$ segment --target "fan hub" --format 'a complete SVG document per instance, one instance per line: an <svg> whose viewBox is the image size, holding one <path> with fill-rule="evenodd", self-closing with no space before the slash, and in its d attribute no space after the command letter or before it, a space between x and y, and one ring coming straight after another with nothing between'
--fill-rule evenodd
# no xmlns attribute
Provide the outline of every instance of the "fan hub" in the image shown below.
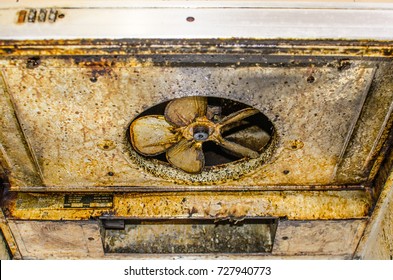
<svg viewBox="0 0 393 280"><path fill-rule="evenodd" d="M193 129L193 136L194 140L199 141L205 141L209 138L210 134L209 131L209 127L205 126L195 126Z"/></svg>
<svg viewBox="0 0 393 280"><path fill-rule="evenodd" d="M203 142L213 140L212 135L216 129L216 125L205 117L200 117L193 120L195 121L183 129L182 130L181 128L183 137L188 140L193 140L197 142Z"/></svg>

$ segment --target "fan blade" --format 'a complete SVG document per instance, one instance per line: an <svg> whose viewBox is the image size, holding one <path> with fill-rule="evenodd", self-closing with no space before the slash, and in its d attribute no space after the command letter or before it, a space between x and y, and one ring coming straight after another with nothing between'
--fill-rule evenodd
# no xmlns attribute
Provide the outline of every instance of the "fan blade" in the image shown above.
<svg viewBox="0 0 393 280"><path fill-rule="evenodd" d="M163 116L147 116L136 119L130 126L130 132L131 142L134 148L140 153L144 155L151 156L157 155L164 152L169 148L175 143L177 143L179 139L178 134L174 130L173 126L168 123Z"/></svg>
<svg viewBox="0 0 393 280"><path fill-rule="evenodd" d="M250 108L246 108L226 116L220 123L221 128L223 126L237 122L242 120L246 118L256 114L260 112L256 109Z"/></svg>
<svg viewBox="0 0 393 280"><path fill-rule="evenodd" d="M251 125L245 122L242 126L235 127L233 130L234 132L230 131L224 138L229 141L236 143L251 149L255 151L259 151L270 141L271 137L266 131L255 125ZM224 128L231 127L229 125ZM237 124L242 124L242 121Z"/></svg>
<svg viewBox="0 0 393 280"><path fill-rule="evenodd" d="M201 143L199 143L192 141L187 141L186 139L182 139L179 143L169 149L166 154L168 162L176 167L181 169L186 172L191 173L200 173L204 167L205 161Z"/></svg>
<svg viewBox="0 0 393 280"><path fill-rule="evenodd" d="M166 106L165 113L165 117L167 121L174 125L178 127L182 127L188 125L194 121L196 117L201 117L206 115L207 105L207 97L193 96L195 97L186 97L178 99L172 101Z"/></svg>
<svg viewBox="0 0 393 280"><path fill-rule="evenodd" d="M225 140L225 139L221 137L215 141L219 144L219 145L235 154L244 157L255 158L259 157L259 153L251 149L236 143L229 141Z"/></svg>

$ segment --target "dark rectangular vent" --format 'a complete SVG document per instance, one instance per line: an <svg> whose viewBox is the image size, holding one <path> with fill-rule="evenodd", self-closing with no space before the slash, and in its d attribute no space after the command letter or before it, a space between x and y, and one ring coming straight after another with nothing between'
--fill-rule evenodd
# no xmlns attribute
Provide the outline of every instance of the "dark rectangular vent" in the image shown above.
<svg viewBox="0 0 393 280"><path fill-rule="evenodd" d="M228 221L200 220L126 220L124 230L106 229L104 240L106 253L131 253L154 254L188 254L211 253L271 253L277 224L276 219L246 219L237 223Z"/></svg>

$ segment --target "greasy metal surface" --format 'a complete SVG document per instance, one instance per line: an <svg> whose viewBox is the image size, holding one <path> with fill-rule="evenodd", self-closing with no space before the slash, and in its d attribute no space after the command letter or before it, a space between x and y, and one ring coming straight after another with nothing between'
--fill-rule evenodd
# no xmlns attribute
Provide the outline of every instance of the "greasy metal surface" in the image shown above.
<svg viewBox="0 0 393 280"><path fill-rule="evenodd" d="M337 176L339 180L347 181L351 178L358 178L367 176L366 174L373 168L372 172L368 174L370 182L374 178L379 169L381 162L386 156L384 152L379 153L382 145L386 145L385 149L391 145L392 141L386 142L392 127L393 119L392 111L393 111L392 95L393 81L393 69L392 65L388 65L381 64L376 72L375 78L371 86L370 91L358 120L358 124L369 124L371 125L357 125L354 129L352 137L345 152L344 153L337 168ZM384 116L383 122L378 125L372 124L369 121L377 116ZM363 151L355 154L354 151Z"/></svg>
<svg viewBox="0 0 393 280"><path fill-rule="evenodd" d="M279 221L273 250L271 254L262 253L256 254L229 254L223 253L214 255L210 254L161 254L148 254L110 253L104 254L103 243L101 239L99 224L94 221L84 222L76 221L72 222L68 221L59 222L47 221L11 221L10 225L22 254L23 259L141 259L161 258L182 259L214 258L225 259L239 259L243 258L270 259L303 259L350 259L362 232L364 228L365 220L315 221Z"/></svg>
<svg viewBox="0 0 393 280"><path fill-rule="evenodd" d="M285 217L291 220L336 219L350 219L367 217L372 205L371 195L365 191L350 190L352 191L311 191L233 192L189 192L147 193L115 193L113 199L113 207L107 208L64 208L64 194L22 193L13 193L6 197L4 203L4 208L9 219L36 220L80 220L104 216L108 218L136 218L140 219L163 218L218 219L242 220L246 217Z"/></svg>
<svg viewBox="0 0 393 280"><path fill-rule="evenodd" d="M371 118L358 122L365 100L374 99L375 93L367 98L368 90L375 71L375 64L352 63L343 68L326 65L322 67L290 67L286 68L249 66L245 67L162 67L130 58L122 61L104 60L96 62L67 59L54 59L34 60L34 64L21 60L4 61L3 72L14 107L36 163L36 169L41 171L44 185L53 190L84 190L102 186L154 186L168 188L180 187L212 181L224 188L257 187L272 185L302 185L357 184L367 181L369 166L374 157L361 157L379 151L375 148L380 141L383 124L390 111L382 108ZM259 110L272 120L277 133L276 151L268 162L251 175L229 182L216 181L212 173L203 173L196 177L190 176L176 169L158 165L139 156L131 150L126 135L130 121L150 106L179 97L192 95L224 97L242 102ZM356 175L342 178L340 166L344 160L351 162L362 158L361 164L345 169L346 173ZM21 181L10 186L14 189L32 189L32 183ZM364 137L357 138L361 133L358 126L379 127L378 131L366 132ZM384 92L386 104L390 104L393 96L387 96L385 87L375 87L376 92ZM11 166L11 174L18 178L26 176L25 172ZM111 149L103 150L101 144L109 140ZM351 144L355 137L364 149ZM149 172L143 172L139 166L142 162ZM166 176L167 180L156 176L150 172ZM231 172L239 172L235 166ZM388 71L382 67L381 71Z"/></svg>
<svg viewBox="0 0 393 280"><path fill-rule="evenodd" d="M355 257L359 259L378 259L393 260L393 173L393 169L390 169L389 177L387 179L383 187L372 215L367 226L365 233L356 251ZM390 154L389 162L393 159L392 154Z"/></svg>
<svg viewBox="0 0 393 280"><path fill-rule="evenodd" d="M2 77L0 77L0 156L0 164L7 178L11 185L41 185L40 174L35 165L27 144L16 115L14 109L12 102L4 83Z"/></svg>
<svg viewBox="0 0 393 280"><path fill-rule="evenodd" d="M166 220L148 221L129 221L123 230L113 229L105 229L104 246L106 253L124 253L179 254L208 253L212 254L221 253L269 253L272 249L276 224L271 220L245 220L236 224L227 222L215 223L214 220Z"/></svg>
<svg viewBox="0 0 393 280"><path fill-rule="evenodd" d="M21 255L18 247L14 238L14 236L10 229L9 224L6 218L5 217L2 209L0 209L0 227L1 235L4 240L3 240L6 245L4 244L6 248L6 254L10 254L9 258L16 259L21 259ZM0 246L2 246L1 243Z"/></svg>
<svg viewBox="0 0 393 280"><path fill-rule="evenodd" d="M0 234L0 260L7 260L11 259L11 256L9 252L8 246L5 239L1 231Z"/></svg>
<svg viewBox="0 0 393 280"><path fill-rule="evenodd" d="M338 221L332 220L330 221L282 221L277 230L273 250L273 255L306 255L310 256L315 255L328 255L330 259L335 255L346 255L351 259L362 235L367 221L365 220L354 220Z"/></svg>
<svg viewBox="0 0 393 280"><path fill-rule="evenodd" d="M211 59L218 63L228 63L228 59L223 54L238 58L246 58L262 64L267 62L260 57L272 59L283 57L291 57L291 59L302 57L309 62L316 62L321 58L333 58L347 59L351 58L389 60L393 57L392 41L383 41L361 40L356 41L340 40L267 40L245 39L238 40L234 39L198 40L191 39L185 40L160 40L154 39L140 40L135 39L131 40L17 40L0 40L0 55L4 57L31 56L29 57L42 56L96 55L101 56L115 55L122 56L137 55L141 56L162 55L161 62L174 62L181 58L185 61L194 62L202 62ZM200 58L192 56L196 53L201 54ZM238 62L245 63L243 59Z"/></svg>
<svg viewBox="0 0 393 280"><path fill-rule="evenodd" d="M39 221L10 221L10 227L14 235L23 259L78 259L103 258L103 247L98 223L92 221L76 222L69 222L65 221L61 222Z"/></svg>

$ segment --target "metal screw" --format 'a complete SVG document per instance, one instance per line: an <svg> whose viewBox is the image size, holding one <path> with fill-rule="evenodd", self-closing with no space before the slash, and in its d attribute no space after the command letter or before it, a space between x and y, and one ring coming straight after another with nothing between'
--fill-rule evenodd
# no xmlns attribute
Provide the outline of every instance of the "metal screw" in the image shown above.
<svg viewBox="0 0 393 280"><path fill-rule="evenodd" d="M37 11L36 9L30 9L28 15L28 22L33 23L34 23L36 19Z"/></svg>
<svg viewBox="0 0 393 280"><path fill-rule="evenodd" d="M194 140L199 141L204 141L208 139L209 135L208 128L206 127L200 126L193 128L193 136Z"/></svg>
<svg viewBox="0 0 393 280"><path fill-rule="evenodd" d="M52 9L51 9L49 14L48 19L49 22L54 23L56 21L58 12L56 11L58 10Z"/></svg>
<svg viewBox="0 0 393 280"><path fill-rule="evenodd" d="M45 9L40 9L38 17L38 21L41 22L45 22L47 14L47 10Z"/></svg>

